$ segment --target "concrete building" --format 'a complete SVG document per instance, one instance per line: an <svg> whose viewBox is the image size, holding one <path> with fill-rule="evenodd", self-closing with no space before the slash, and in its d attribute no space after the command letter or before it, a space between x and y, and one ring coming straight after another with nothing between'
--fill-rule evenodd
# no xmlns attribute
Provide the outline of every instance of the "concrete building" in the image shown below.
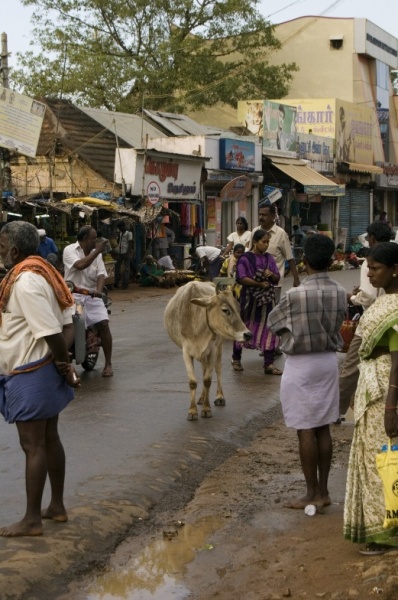
<svg viewBox="0 0 398 600"><path fill-rule="evenodd" d="M336 197L333 221L347 231L347 243L362 231L364 226L383 210L387 211L390 221L398 225L398 99L391 86L390 71L398 69L398 40L366 19L306 16L279 24L275 28L275 33L282 44L282 48L268 57L271 64L277 65L294 60L300 70L294 73L288 96L277 101L297 108L298 153L296 158L310 159L312 167L328 176L336 183L346 185L346 195ZM224 107L223 126L248 126L246 120ZM220 106L191 116L197 120L211 124L213 116L220 124ZM326 142L330 150L328 160L324 162L323 157L306 156L305 148L320 147ZM331 148L325 138L335 141ZM262 103L265 98L251 102ZM263 153L271 154L270 148ZM285 160L294 162L294 157Z"/></svg>

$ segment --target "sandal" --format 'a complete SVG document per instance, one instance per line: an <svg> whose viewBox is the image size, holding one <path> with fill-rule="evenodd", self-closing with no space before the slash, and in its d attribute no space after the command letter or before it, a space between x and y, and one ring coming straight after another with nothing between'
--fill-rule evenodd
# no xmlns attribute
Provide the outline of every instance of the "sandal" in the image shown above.
<svg viewBox="0 0 398 600"><path fill-rule="evenodd" d="M382 555L388 552L398 549L397 547L371 542L363 548L359 550L360 554L368 556L373 556Z"/></svg>
<svg viewBox="0 0 398 600"><path fill-rule="evenodd" d="M265 367L264 368L264 373L270 375L275 375L280 376L284 373L279 369L273 364L272 364Z"/></svg>
<svg viewBox="0 0 398 600"><path fill-rule="evenodd" d="M244 370L240 360L231 360L231 363L233 367L234 371L242 371Z"/></svg>

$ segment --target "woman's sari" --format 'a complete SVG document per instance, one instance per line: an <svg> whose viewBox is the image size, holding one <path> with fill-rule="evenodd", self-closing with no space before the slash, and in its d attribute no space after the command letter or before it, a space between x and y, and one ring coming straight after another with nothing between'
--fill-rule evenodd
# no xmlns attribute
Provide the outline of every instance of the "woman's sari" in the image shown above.
<svg viewBox="0 0 398 600"><path fill-rule="evenodd" d="M359 366L360 374L355 399L354 412L355 426L348 467L344 513L344 537L354 542L364 543L375 542L398 545L398 528L383 529L383 524L385 511L383 486L376 467L375 457L381 450L382 445L387 443L388 439L384 426L384 409L389 385L391 366L391 354L384 354L375 359L368 358L384 334L392 328L398 331L398 294L387 294L380 297L369 307L361 318L360 325L362 343L359 352L361 361Z"/></svg>
<svg viewBox="0 0 398 600"><path fill-rule="evenodd" d="M241 344L242 347L264 351L269 350L273 351L277 345L278 337L271 332L267 326L267 318L270 312L275 307L275 298L274 285L270 280L266 280L271 284L268 290L253 286L242 285L240 297L240 315L246 326L253 335L251 340ZM263 255L254 253L250 251L244 253L238 261L237 266L236 278L238 282L246 276L257 281L264 281L267 279L261 274L265 269L269 269L275 274L279 276L279 272L274 259L270 254L266 253Z"/></svg>

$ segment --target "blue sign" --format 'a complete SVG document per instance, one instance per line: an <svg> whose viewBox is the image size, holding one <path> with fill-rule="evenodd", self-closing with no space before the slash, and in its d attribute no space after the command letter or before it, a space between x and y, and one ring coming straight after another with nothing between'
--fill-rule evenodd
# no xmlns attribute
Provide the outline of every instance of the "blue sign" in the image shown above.
<svg viewBox="0 0 398 600"><path fill-rule="evenodd" d="M255 172L255 146L254 142L249 142L233 139L222 138L220 141L220 168L223 169L236 171Z"/></svg>

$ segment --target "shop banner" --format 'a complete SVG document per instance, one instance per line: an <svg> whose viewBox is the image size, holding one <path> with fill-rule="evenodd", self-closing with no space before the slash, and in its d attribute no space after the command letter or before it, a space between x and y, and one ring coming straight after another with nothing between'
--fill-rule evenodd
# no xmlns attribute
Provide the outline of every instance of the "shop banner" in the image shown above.
<svg viewBox="0 0 398 600"><path fill-rule="evenodd" d="M282 197L282 193L280 189L275 187L269 186L264 186L263 193L264 191L264 198L260 200L259 205L259 207L262 206L266 205L268 203L273 203L280 199Z"/></svg>
<svg viewBox="0 0 398 600"><path fill-rule="evenodd" d="M274 154L296 157L297 153L296 118L296 107L276 102L268 101L264 101L264 121L263 148L265 153L269 150Z"/></svg>
<svg viewBox="0 0 398 600"><path fill-rule="evenodd" d="M247 130L253 134L261 138L263 137L263 116L264 100L252 100L250 101L238 101L238 120L240 124L244 125Z"/></svg>
<svg viewBox="0 0 398 600"><path fill-rule="evenodd" d="M161 199L170 201L199 200L200 196L200 187L203 163L200 158L193 160L185 160L181 157L173 158L166 154L162 156L162 152L144 154L133 149L121 149L116 151L115 160L115 182L125 181L126 185L131 185L131 193L135 196L145 195L151 204L155 204Z"/></svg>
<svg viewBox="0 0 398 600"><path fill-rule="evenodd" d="M336 158L337 162L349 162L373 165L373 132L377 117L376 113L370 108L343 101L336 100L336 117L337 121L336 130Z"/></svg>
<svg viewBox="0 0 398 600"><path fill-rule="evenodd" d="M335 140L332 138L328 138L311 134L300 133L298 136L298 153L300 159L309 160L311 168L318 172L334 174L334 150Z"/></svg>
<svg viewBox="0 0 398 600"><path fill-rule="evenodd" d="M254 142L249 142L237 140L235 139L221 138L219 146L220 150L220 154L219 158L220 164L220 169L244 171L251 172L255 172L255 146Z"/></svg>
<svg viewBox="0 0 398 600"><path fill-rule="evenodd" d="M35 157L37 149L46 106L42 103L9 89L0 86L0 146L27 156Z"/></svg>
<svg viewBox="0 0 398 600"><path fill-rule="evenodd" d="M247 176L241 176L234 179L225 185L222 189L220 193L220 197L221 201L240 201L244 199L251 193L252 187L252 183Z"/></svg>

